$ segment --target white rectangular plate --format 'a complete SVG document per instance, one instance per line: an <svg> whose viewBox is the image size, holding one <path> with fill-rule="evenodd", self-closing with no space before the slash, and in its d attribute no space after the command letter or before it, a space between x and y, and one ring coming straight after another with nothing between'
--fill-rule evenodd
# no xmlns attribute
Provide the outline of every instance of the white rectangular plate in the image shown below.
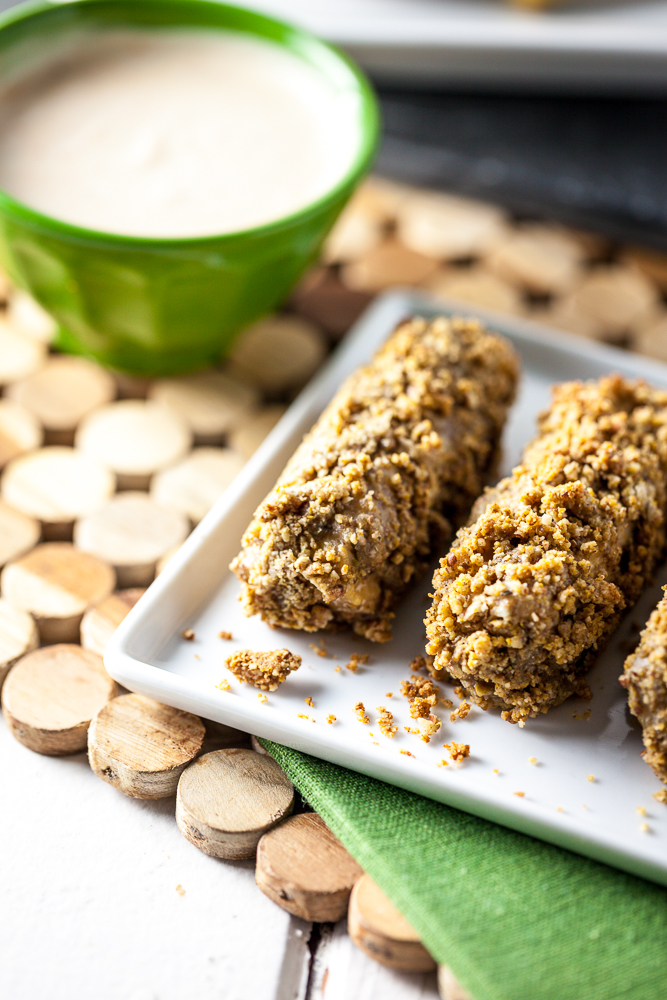
<svg viewBox="0 0 667 1000"><path fill-rule="evenodd" d="M285 744L655 880L667 885L667 809L651 797L662 786L640 757L642 746L639 729L627 712L625 693L618 683L624 658L661 593L655 586L632 611L591 672L592 702L571 700L521 728L502 721L498 714L473 707L467 719L450 723L448 710L438 709L444 726L428 745L402 727L411 725L406 698L400 697L400 681L410 676L409 661L424 650L423 618L430 581L426 579L409 593L398 610L393 641L377 646L348 634L309 634L269 628L256 618L243 618L238 601L239 583L227 568L255 508L271 488L290 455L347 374L370 357L401 319L410 314L434 315L440 312L477 315L510 339L523 357L521 390L504 435L503 473L515 463L525 442L534 435L536 414L547 406L553 381L596 377L614 371L667 387L667 368L659 363L520 321L401 290L384 296L372 306L321 373L312 381L230 487L119 628L107 649L106 663L111 674L125 686L175 706ZM303 666L262 703L255 688L240 684L225 670L224 660L235 648L269 649L287 647L303 657ZM470 757L461 767L437 765L449 756L442 745L451 741L470 744ZM377 705L392 710L400 731L393 740L384 737L377 726ZM352 652L368 653L369 661L354 674L344 667ZM358 722L352 707L362 700L371 720L369 725ZM185 627L195 630L194 642L181 638ZM216 687L225 676L232 685L227 693ZM219 639L221 629L233 633L232 642ZM320 657L312 645L324 645L328 655ZM336 715L336 724L326 724L328 714ZM443 697L454 693L442 684Z"/></svg>

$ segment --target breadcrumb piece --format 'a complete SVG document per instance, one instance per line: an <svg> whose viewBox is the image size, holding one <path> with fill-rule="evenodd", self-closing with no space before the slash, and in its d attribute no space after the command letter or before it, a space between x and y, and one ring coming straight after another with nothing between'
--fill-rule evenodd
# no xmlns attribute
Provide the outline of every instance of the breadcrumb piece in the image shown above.
<svg viewBox="0 0 667 1000"><path fill-rule="evenodd" d="M419 718L417 723L418 727L418 731L422 740L427 743L430 742L431 737L439 731L441 727L441 722L435 715L431 714L428 718Z"/></svg>
<svg viewBox="0 0 667 1000"><path fill-rule="evenodd" d="M642 833L648 833L650 829L648 824L646 822L642 823L641 823L639 828Z"/></svg>
<svg viewBox="0 0 667 1000"><path fill-rule="evenodd" d="M590 719L591 713L591 709L587 709L582 713L571 713L573 718L579 721L586 720Z"/></svg>
<svg viewBox="0 0 667 1000"><path fill-rule="evenodd" d="M326 719L327 723L331 725L337 721L337 717L333 714L329 714Z"/></svg>
<svg viewBox="0 0 667 1000"><path fill-rule="evenodd" d="M526 794L522 791L516 791L518 792L514 792L513 794L518 797L524 797L525 795Z"/></svg>
<svg viewBox="0 0 667 1000"><path fill-rule="evenodd" d="M326 647L318 645L314 643L309 643L309 647L320 657L327 657L327 652Z"/></svg>
<svg viewBox="0 0 667 1000"><path fill-rule="evenodd" d="M356 653L352 653L349 661L345 665L347 669L354 673L357 672L359 664L366 664L369 658L368 654L361 655Z"/></svg>
<svg viewBox="0 0 667 1000"><path fill-rule="evenodd" d="M182 638L188 641L193 641L195 638L195 632L189 628L182 631Z"/></svg>
<svg viewBox="0 0 667 1000"><path fill-rule="evenodd" d="M231 685L227 679L223 678L220 683L215 687L222 691L227 691L231 690Z"/></svg>
<svg viewBox="0 0 667 1000"><path fill-rule="evenodd" d="M314 702L311 696L307 696L304 700L307 705L314 708L315 706Z"/></svg>
<svg viewBox="0 0 667 1000"><path fill-rule="evenodd" d="M500 773L498 768L494 768L493 771L494 774L498 776Z"/></svg>
<svg viewBox="0 0 667 1000"><path fill-rule="evenodd" d="M223 630L218 633L218 636L220 639L229 641L233 639L233 634L229 631Z"/></svg>
<svg viewBox="0 0 667 1000"><path fill-rule="evenodd" d="M393 714L387 710L384 706L378 706L377 711L380 713L378 719L378 726L385 737L392 738L395 736L398 729L398 725L393 725Z"/></svg>
<svg viewBox="0 0 667 1000"><path fill-rule="evenodd" d="M449 751L451 760L459 762L470 756L470 746L466 744L458 744L454 742L450 744L444 744L445 748Z"/></svg>
<svg viewBox="0 0 667 1000"><path fill-rule="evenodd" d="M458 707L457 709L450 714L450 722L454 722L460 719L465 719L469 713L471 707L468 702L463 701Z"/></svg>
<svg viewBox="0 0 667 1000"><path fill-rule="evenodd" d="M427 717L431 712L433 705L432 699L418 697L410 701L409 708L411 718L418 719Z"/></svg>
<svg viewBox="0 0 667 1000"><path fill-rule="evenodd" d="M653 794L653 798L662 803L667 805L667 788L664 788L654 793Z"/></svg>
<svg viewBox="0 0 667 1000"><path fill-rule="evenodd" d="M268 700L266 695L262 693L258 693L257 697L258 697L259 702L263 704L267 702L267 700Z"/></svg>
<svg viewBox="0 0 667 1000"><path fill-rule="evenodd" d="M435 701L430 704L436 705L439 691L435 684L431 679L418 676L413 674L409 681L404 679L401 683L401 694L411 700L417 697L428 698L435 697Z"/></svg>
<svg viewBox="0 0 667 1000"><path fill-rule="evenodd" d="M646 815L646 811L645 807L641 806L636 807L636 809L639 816L644 816Z"/></svg>
<svg viewBox="0 0 667 1000"><path fill-rule="evenodd" d="M590 782L594 782L595 780L595 776L591 774L587 775L587 780Z"/></svg>
<svg viewBox="0 0 667 1000"><path fill-rule="evenodd" d="M393 692L386 692L385 697L389 698L393 697Z"/></svg>
<svg viewBox="0 0 667 1000"><path fill-rule="evenodd" d="M538 765L538 761L536 757L530 757L529 760L530 763L534 765Z"/></svg>
<svg viewBox="0 0 667 1000"><path fill-rule="evenodd" d="M292 653L287 649L283 649L261 652L246 649L237 651L227 658L226 665L239 680L246 682L265 691L275 691L291 672L299 668L302 662L301 657Z"/></svg>
<svg viewBox="0 0 667 1000"><path fill-rule="evenodd" d="M340 665L339 665L334 668L335 670L335 672L340 673L342 669Z"/></svg>
<svg viewBox="0 0 667 1000"><path fill-rule="evenodd" d="M415 755L411 753L411 752L404 749L401 749L399 752L404 755L415 758L414 757Z"/></svg>
<svg viewBox="0 0 667 1000"><path fill-rule="evenodd" d="M428 670L433 666L433 657L431 656L417 655L410 662L409 667L411 671Z"/></svg>
<svg viewBox="0 0 667 1000"><path fill-rule="evenodd" d="M445 759L443 759L438 762L436 766L441 767L449 766L449 762Z"/></svg>
<svg viewBox="0 0 667 1000"><path fill-rule="evenodd" d="M311 721L310 720L310 716L306 714L301 713L297 713L297 717L303 719Z"/></svg>
<svg viewBox="0 0 667 1000"><path fill-rule="evenodd" d="M448 698L441 698L439 702L444 708L453 708L453 702Z"/></svg>
<svg viewBox="0 0 667 1000"><path fill-rule="evenodd" d="M185 891L181 884L176 885L176 891L182 898L185 894Z"/></svg>
<svg viewBox="0 0 667 1000"><path fill-rule="evenodd" d="M370 721L369 718L366 714L365 707L362 701L355 703L354 710L357 716L357 720L367 725Z"/></svg>

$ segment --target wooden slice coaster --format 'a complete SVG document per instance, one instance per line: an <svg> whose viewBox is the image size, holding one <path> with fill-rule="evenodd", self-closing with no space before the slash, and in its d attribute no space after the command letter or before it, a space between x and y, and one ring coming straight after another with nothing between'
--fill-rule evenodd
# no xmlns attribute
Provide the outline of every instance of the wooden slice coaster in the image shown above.
<svg viewBox="0 0 667 1000"><path fill-rule="evenodd" d="M115 397L116 387L112 376L101 367L85 359L73 357L56 356L50 358L44 367L27 378L13 384L7 389L7 396L22 405L38 418L45 430L47 443L52 444L69 445L73 443L75 430L82 418L96 408L108 403Z"/></svg>
<svg viewBox="0 0 667 1000"><path fill-rule="evenodd" d="M364 873L361 868L317 814L313 812L291 817L261 838L258 845L255 877L257 885L270 899L289 912L308 921L323 922L335 922L345 915L353 886Z"/></svg>
<svg viewBox="0 0 667 1000"><path fill-rule="evenodd" d="M107 597L97 605L88 609L83 616L80 627L81 644L83 648L91 650L103 656L108 642L113 633L131 609L145 592L145 588L132 588L119 591Z"/></svg>
<svg viewBox="0 0 667 1000"><path fill-rule="evenodd" d="M645 248L631 247L621 252L619 261L639 271L658 285L663 292L667 292L667 254Z"/></svg>
<svg viewBox="0 0 667 1000"><path fill-rule="evenodd" d="M0 569L7 563L16 559L34 547L39 541L41 533L41 526L37 520L18 511L0 500Z"/></svg>
<svg viewBox="0 0 667 1000"><path fill-rule="evenodd" d="M437 977L439 993L442 1000L472 1000L470 994L463 988L455 977L449 966L441 965L438 969Z"/></svg>
<svg viewBox="0 0 667 1000"><path fill-rule="evenodd" d="M495 247L486 259L487 266L503 278L516 283L535 293L561 294L572 290L583 276L584 249L579 241L560 227L537 224L531 224L514 231Z"/></svg>
<svg viewBox="0 0 667 1000"><path fill-rule="evenodd" d="M593 269L573 294L572 300L575 307L597 325L600 335L624 333L636 326L646 324L658 310L658 296L656 286L640 272L622 265L612 265Z"/></svg>
<svg viewBox="0 0 667 1000"><path fill-rule="evenodd" d="M117 692L117 685L105 670L100 655L72 644L60 644L36 650L23 657L11 670L3 688L2 697L3 714L13 735L31 750L51 756L67 755L85 750L90 721Z"/></svg>
<svg viewBox="0 0 667 1000"><path fill-rule="evenodd" d="M357 259L371 252L380 242L383 236L383 228L381 222L376 218L351 204L346 209L339 218L327 239L322 249L321 260L327 263L346 263Z"/></svg>
<svg viewBox="0 0 667 1000"><path fill-rule="evenodd" d="M74 521L98 509L114 493L115 479L113 473L93 459L72 448L61 446L48 446L15 459L7 465L2 479L1 488L3 499L16 509L39 520L42 524L44 537L49 540L71 539Z"/></svg>
<svg viewBox="0 0 667 1000"><path fill-rule="evenodd" d="M242 424L249 413L259 402L259 394L255 388L221 371L209 370L177 378L156 380L149 389L149 398L168 406L179 413L191 430L196 444L205 445L218 445L231 430Z"/></svg>
<svg viewBox="0 0 667 1000"><path fill-rule="evenodd" d="M38 630L34 619L27 612L15 607L5 600L0 598L0 690L9 670L20 658L37 647L39 638Z"/></svg>
<svg viewBox="0 0 667 1000"><path fill-rule="evenodd" d="M259 410L230 435L229 442L232 449L242 455L244 459L248 460L261 444L286 411L286 407L281 404L274 404L263 407Z"/></svg>
<svg viewBox="0 0 667 1000"><path fill-rule="evenodd" d="M247 749L227 749L205 754L184 771L178 786L176 816L178 827L189 842L209 855L229 859L249 858L254 856L260 838L292 811L294 800L294 787L277 763L268 755L263 756Z"/></svg>
<svg viewBox="0 0 667 1000"><path fill-rule="evenodd" d="M296 312L315 323L332 337L337 339L344 335L372 301L372 294L347 288L333 269L319 268L306 277L293 292L290 304Z"/></svg>
<svg viewBox="0 0 667 1000"><path fill-rule="evenodd" d="M355 885L352 891L348 914L348 930L355 945L381 964L405 972L430 972L437 966L422 944L413 928L370 877L366 873Z"/></svg>
<svg viewBox="0 0 667 1000"><path fill-rule="evenodd" d="M437 295L443 295L489 309L515 314L524 312L522 298L517 288L482 267L444 270L437 273L428 285L430 291Z"/></svg>
<svg viewBox="0 0 667 1000"><path fill-rule="evenodd" d="M0 577L2 596L16 606L32 614L38 625L41 643L78 642L81 618L87 608L97 604L114 590L115 574L110 566L93 556L77 549L69 543L41 543L26 555L5 566Z"/></svg>
<svg viewBox="0 0 667 1000"><path fill-rule="evenodd" d="M478 256L486 252L506 237L508 229L504 213L496 207L486 204L436 192L414 192L397 205L397 231L400 239L406 247L418 253L435 259L448 260Z"/></svg>
<svg viewBox="0 0 667 1000"><path fill-rule="evenodd" d="M4 467L9 461L27 452L40 447L43 437L42 429L37 419L28 409L4 397L0 402L0 470ZM14 387L10 386L8 392Z"/></svg>
<svg viewBox="0 0 667 1000"><path fill-rule="evenodd" d="M33 339L44 344L50 344L54 338L58 328L56 321L35 300L30 294L22 290L16 289L11 294L8 306L8 319L14 327Z"/></svg>
<svg viewBox="0 0 667 1000"><path fill-rule="evenodd" d="M121 400L101 408L85 417L76 432L75 445L86 454L114 471L117 476L119 489L147 490L152 474L182 458L191 446L191 433L180 415L162 404L153 401Z"/></svg>
<svg viewBox="0 0 667 1000"><path fill-rule="evenodd" d="M667 313L663 309L652 321L633 332L631 348L637 351L667 363Z"/></svg>
<svg viewBox="0 0 667 1000"><path fill-rule="evenodd" d="M7 320L0 318L0 387L31 375L45 363L47 346L11 326Z"/></svg>
<svg viewBox="0 0 667 1000"><path fill-rule="evenodd" d="M183 769L199 754L205 735L205 726L197 716L159 703L149 698L135 694L127 694L116 698L103 708L91 723L88 740L88 752L90 765L95 774L128 796L143 799L156 799L174 795Z"/></svg>
<svg viewBox="0 0 667 1000"><path fill-rule="evenodd" d="M262 391L273 396L302 387L322 363L327 351L326 339L318 328L308 321L296 316L278 315L261 320L247 329L232 349L228 364L229 373L236 374Z"/></svg>
<svg viewBox="0 0 667 1000"><path fill-rule="evenodd" d="M152 482L150 493L154 501L162 507L186 516L195 526L199 522L231 483L245 463L243 455L231 449L203 447L195 449L177 464L155 475Z"/></svg>
<svg viewBox="0 0 667 1000"><path fill-rule="evenodd" d="M114 567L120 588L145 587L154 579L157 561L170 549L181 544L191 530L187 519L183 514L161 507L144 492L126 492L115 495L96 512L79 520L74 529L74 542L77 547L96 556Z"/></svg>
<svg viewBox="0 0 667 1000"><path fill-rule="evenodd" d="M341 275L344 284L354 290L372 293L383 291L395 285L425 285L437 271L437 262L433 259L392 240L388 240L369 253L342 268Z"/></svg>

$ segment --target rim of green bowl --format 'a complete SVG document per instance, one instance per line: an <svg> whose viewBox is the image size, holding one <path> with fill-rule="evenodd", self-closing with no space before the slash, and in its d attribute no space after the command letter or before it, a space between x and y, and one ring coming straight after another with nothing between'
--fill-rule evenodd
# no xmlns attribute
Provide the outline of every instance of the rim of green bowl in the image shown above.
<svg viewBox="0 0 667 1000"><path fill-rule="evenodd" d="M89 243L133 247L137 249L170 250L256 237L277 233L307 219L329 204L337 201L347 188L353 187L369 168L377 147L380 129L380 115L374 91L367 77L351 58L335 46L292 24L254 11L211 0L30 0L0 14L0 40L4 30L18 23L49 16L59 8L108 8L116 4L130 11L149 6L209 10L218 16L217 23L201 23L196 27L237 31L263 36L299 56L301 47L333 56L348 73L360 97L359 120L359 147L351 165L335 185L319 198L293 213L264 225L227 233L189 237L143 237L104 232L75 225L40 212L14 198L0 187L0 207L36 227ZM133 19L130 13L126 24L160 28L162 23L156 20L153 24ZM311 64L325 75L329 75L326 68L316 61ZM232 27L224 23L225 17L231 17L237 23ZM273 29L270 33L256 30L261 27ZM237 27L238 22L244 22L245 28ZM192 26L185 20L183 27ZM170 22L175 27L181 22Z"/></svg>

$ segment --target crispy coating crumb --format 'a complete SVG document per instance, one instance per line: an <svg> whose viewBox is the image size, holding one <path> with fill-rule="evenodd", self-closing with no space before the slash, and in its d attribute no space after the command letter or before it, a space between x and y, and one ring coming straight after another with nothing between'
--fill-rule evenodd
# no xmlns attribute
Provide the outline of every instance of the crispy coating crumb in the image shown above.
<svg viewBox="0 0 667 1000"><path fill-rule="evenodd" d="M401 749L399 752L404 755L411 757L414 757L415 755L409 751L405 750L406 749Z"/></svg>
<svg viewBox="0 0 667 1000"><path fill-rule="evenodd" d="M539 420L539 435L526 450L521 465L477 502L470 525L462 529L434 577L435 596L427 617L428 652L434 655L433 674L446 671L456 678L468 698L483 708L499 707L505 720L520 723L580 692L593 658L618 622L624 608L638 597L664 550L667 483L667 393L611 375L596 382L563 384L555 388L553 406Z"/></svg>
<svg viewBox="0 0 667 1000"><path fill-rule="evenodd" d="M661 781L667 783L667 597L663 597L651 615L634 652L625 660L624 671L620 683L627 688L630 711L637 717L642 727L643 742L646 749L644 759Z"/></svg>
<svg viewBox="0 0 667 1000"><path fill-rule="evenodd" d="M215 687L222 691L227 691L231 690L231 685L227 679L223 678L220 683Z"/></svg>
<svg viewBox="0 0 667 1000"><path fill-rule="evenodd" d="M432 714L425 718L419 718L417 722L418 732L423 742L429 743L432 736L434 736L440 729L442 724L438 717Z"/></svg>
<svg viewBox="0 0 667 1000"><path fill-rule="evenodd" d="M385 697L389 698L393 697L393 692L386 692Z"/></svg>
<svg viewBox="0 0 667 1000"><path fill-rule="evenodd" d="M393 738L398 730L398 726L393 724L393 714L387 710L385 706L378 706L376 710L380 713L378 719L378 726L385 737Z"/></svg>
<svg viewBox="0 0 667 1000"><path fill-rule="evenodd" d="M439 318L428 321L419 317L402 323L370 362L347 379L288 464L274 488L257 510L232 567L242 583L242 604L247 615L258 614L271 625L313 631L344 626L375 642L391 639L393 608L410 581L425 570L431 549L451 534L451 524L462 522L495 460L499 436L515 392L519 366L512 348L501 337L487 332L476 320Z"/></svg>
<svg viewBox="0 0 667 1000"><path fill-rule="evenodd" d="M441 767L449 766L449 762L445 759L443 759L438 762L436 766Z"/></svg>
<svg viewBox="0 0 667 1000"><path fill-rule="evenodd" d="M649 825L645 822L644 822L640 824L639 828L640 832L644 833L648 833L650 830Z"/></svg>
<svg viewBox="0 0 667 1000"><path fill-rule="evenodd" d="M314 702L311 696L309 696L304 699L306 704L314 708L315 706Z"/></svg>
<svg viewBox="0 0 667 1000"><path fill-rule="evenodd" d="M637 814L641 816L645 816L646 815L646 811L645 807L641 806L637 806L636 809Z"/></svg>
<svg viewBox="0 0 667 1000"><path fill-rule="evenodd" d="M331 725L337 721L337 717L336 716L332 714L328 714L327 717L326 722Z"/></svg>
<svg viewBox="0 0 667 1000"><path fill-rule="evenodd" d="M367 725L370 721L368 716L367 716L363 702L360 701L355 704L354 709L357 716L357 720Z"/></svg>
<svg viewBox="0 0 667 1000"><path fill-rule="evenodd" d="M579 721L586 721L590 719L591 713L591 709L587 709L582 713L571 713L572 717Z"/></svg>
<svg viewBox="0 0 667 1000"><path fill-rule="evenodd" d="M238 650L225 660L229 670L240 680L248 683L265 691L275 691L291 672L299 668L302 662L301 657L285 649L260 652L250 650Z"/></svg>
<svg viewBox="0 0 667 1000"><path fill-rule="evenodd" d="M328 655L325 647L318 645L314 643L309 643L309 647L320 657L324 658Z"/></svg>
<svg viewBox="0 0 667 1000"><path fill-rule="evenodd" d="M401 683L401 694L406 697L411 701L418 697L429 700L429 704L433 705L437 704L439 693L438 689L431 679L418 676L419 675L412 675L409 681L404 679Z"/></svg>
<svg viewBox="0 0 667 1000"><path fill-rule="evenodd" d="M652 797L663 804L667 805L667 788L664 788L654 793Z"/></svg>
<svg viewBox="0 0 667 1000"><path fill-rule="evenodd" d="M513 794L518 797L524 797L525 795L526 794L522 791L516 791L518 792L514 792Z"/></svg>
<svg viewBox="0 0 667 1000"><path fill-rule="evenodd" d="M258 693L257 697L262 704L266 703L268 700L267 695L266 695L262 693Z"/></svg>
<svg viewBox="0 0 667 1000"><path fill-rule="evenodd" d="M431 669L433 664L433 656L416 655L411 661L409 665L410 670L414 672L422 670L427 671Z"/></svg>
<svg viewBox="0 0 667 1000"><path fill-rule="evenodd" d="M356 653L352 653L349 661L345 665L346 669L354 673L357 672L359 664L366 664L369 658L368 654L361 655Z"/></svg>
<svg viewBox="0 0 667 1000"><path fill-rule="evenodd" d="M190 628L183 630L181 634L183 639L187 641L194 641L195 637L195 632Z"/></svg>
<svg viewBox="0 0 667 1000"><path fill-rule="evenodd" d="M449 751L451 760L459 762L470 756L470 746L466 744L458 744L454 742L450 744L444 744L445 748Z"/></svg>
<svg viewBox="0 0 667 1000"><path fill-rule="evenodd" d="M300 713L298 713L296 717L310 721L310 716L306 714Z"/></svg>
<svg viewBox="0 0 667 1000"><path fill-rule="evenodd" d="M587 775L587 780L592 783L593 782L595 782L595 776L591 774Z"/></svg>
<svg viewBox="0 0 667 1000"><path fill-rule="evenodd" d="M469 703L463 701L456 710L450 713L450 721L454 722L460 719L465 719L469 713L471 707Z"/></svg>
<svg viewBox="0 0 667 1000"><path fill-rule="evenodd" d="M223 640L231 641L233 639L233 635L230 631L222 630L218 633L218 637Z"/></svg>
<svg viewBox="0 0 667 1000"><path fill-rule="evenodd" d="M339 673L340 673L342 669L340 665L339 665L334 668L334 672Z"/></svg>
<svg viewBox="0 0 667 1000"><path fill-rule="evenodd" d="M529 757L529 762L533 765L537 766L538 762L537 758L535 757Z"/></svg>

